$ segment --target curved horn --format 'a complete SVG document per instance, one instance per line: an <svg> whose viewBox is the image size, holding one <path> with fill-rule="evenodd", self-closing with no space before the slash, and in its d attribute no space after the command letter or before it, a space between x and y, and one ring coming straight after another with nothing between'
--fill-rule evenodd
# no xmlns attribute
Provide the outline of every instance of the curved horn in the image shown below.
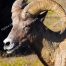
<svg viewBox="0 0 66 66"><path fill-rule="evenodd" d="M18 19L17 22L19 19L20 12L22 11L21 7L22 9L22 4L23 0L17 0L13 3L11 11L12 13L12 19L14 23L16 19Z"/></svg>
<svg viewBox="0 0 66 66"><path fill-rule="evenodd" d="M32 1L26 0L17 0L13 3L11 11L12 13L12 18L13 22L16 22L14 21L20 17L18 16L22 17L20 15L23 9L26 5L27 4Z"/></svg>
<svg viewBox="0 0 66 66"><path fill-rule="evenodd" d="M32 15L36 15L36 14L40 13L40 12L45 10L52 11L56 12L59 17L60 17L62 22L63 22L61 26L63 28L57 29L59 30L54 30L50 28L52 31L56 32L61 31L61 33L64 29L65 31L66 26L65 28L66 16L64 9L61 7L61 5L56 2L52 0L35 0L30 3L23 9L22 14L22 18L25 19L26 19L26 17L27 13Z"/></svg>
<svg viewBox="0 0 66 66"><path fill-rule="evenodd" d="M14 24L15 20L17 22L19 22L20 19L22 19L21 14L22 11L27 4L31 2L31 0L17 0L13 3L11 11L12 13L12 20ZM24 19L23 18L23 20L24 20Z"/></svg>
<svg viewBox="0 0 66 66"><path fill-rule="evenodd" d="M17 0L13 3L12 8L11 10L12 14L16 12L20 12L18 11L22 10L21 7L22 9L22 4L23 0ZM17 14L18 13L16 13L16 14Z"/></svg>
<svg viewBox="0 0 66 66"><path fill-rule="evenodd" d="M12 18L13 18L19 14L20 10L22 10L21 7L22 9L22 4L23 0L17 0L13 3L11 11L12 13Z"/></svg>

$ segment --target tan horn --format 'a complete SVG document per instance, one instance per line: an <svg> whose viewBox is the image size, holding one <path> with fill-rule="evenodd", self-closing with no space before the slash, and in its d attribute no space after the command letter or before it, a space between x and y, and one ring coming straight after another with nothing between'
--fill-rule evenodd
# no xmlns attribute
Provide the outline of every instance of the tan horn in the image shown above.
<svg viewBox="0 0 66 66"><path fill-rule="evenodd" d="M33 1L26 6L23 10L22 13L22 18L26 19L26 14L28 13L34 16L35 15L41 12L46 10L51 11L52 11L56 12L59 17L60 17L63 22L63 24L61 26L63 27L57 30L55 30L51 28L50 29L55 32L61 31L65 29L66 27L63 25L66 24L65 21L66 23L66 15L64 10L61 5L56 2L52 0L35 0Z"/></svg>

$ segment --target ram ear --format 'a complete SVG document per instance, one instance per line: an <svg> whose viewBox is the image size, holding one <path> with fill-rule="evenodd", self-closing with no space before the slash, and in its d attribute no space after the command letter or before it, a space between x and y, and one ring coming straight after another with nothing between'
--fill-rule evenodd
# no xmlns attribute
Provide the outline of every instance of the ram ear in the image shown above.
<svg viewBox="0 0 66 66"><path fill-rule="evenodd" d="M66 22L66 15L64 10L61 5L56 2L52 0L35 0L33 1L26 6L23 10L22 13L22 17L26 18L26 13L29 13L33 15L34 17L37 13L38 15L40 12L48 10L48 13L44 21L43 22L44 25L49 29L54 32L60 32L58 31L63 32L66 28L66 24L65 26ZM35 6L35 4L36 4L36 5Z"/></svg>

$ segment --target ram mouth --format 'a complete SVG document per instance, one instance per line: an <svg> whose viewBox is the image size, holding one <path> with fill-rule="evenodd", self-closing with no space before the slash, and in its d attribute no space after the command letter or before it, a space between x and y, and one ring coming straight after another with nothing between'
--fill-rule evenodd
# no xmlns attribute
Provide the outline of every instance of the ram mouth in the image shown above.
<svg viewBox="0 0 66 66"><path fill-rule="evenodd" d="M16 44L12 44L8 46L4 46L4 50L6 50L6 53L9 54L13 53L14 51L20 47L19 43L18 45Z"/></svg>
<svg viewBox="0 0 66 66"><path fill-rule="evenodd" d="M12 53L17 49L20 47L18 46L15 47L6 51L8 53L6 54L11 54Z"/></svg>

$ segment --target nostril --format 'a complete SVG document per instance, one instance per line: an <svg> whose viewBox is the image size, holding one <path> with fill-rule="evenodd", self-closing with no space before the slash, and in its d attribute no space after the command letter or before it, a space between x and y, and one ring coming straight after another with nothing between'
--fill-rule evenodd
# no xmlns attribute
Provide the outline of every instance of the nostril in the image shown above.
<svg viewBox="0 0 66 66"><path fill-rule="evenodd" d="M10 38L6 38L3 42L5 45L9 45L11 43L11 39Z"/></svg>
<svg viewBox="0 0 66 66"><path fill-rule="evenodd" d="M6 46L9 46L10 44L10 42L8 42L7 41Z"/></svg>

